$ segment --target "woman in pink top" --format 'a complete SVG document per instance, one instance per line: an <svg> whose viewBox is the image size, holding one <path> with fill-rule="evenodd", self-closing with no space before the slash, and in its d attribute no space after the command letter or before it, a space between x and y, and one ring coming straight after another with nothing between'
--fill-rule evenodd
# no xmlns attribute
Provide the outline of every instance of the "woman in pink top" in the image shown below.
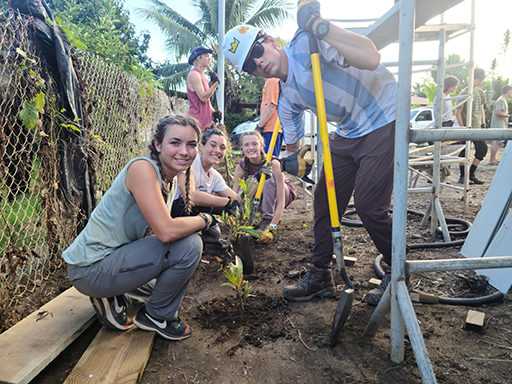
<svg viewBox="0 0 512 384"><path fill-rule="evenodd" d="M212 123L212 112L214 112L210 102L210 98L217 88L219 84L218 80L214 82L210 88L209 83L203 73L210 65L211 59L210 55L213 51L202 46L194 48L187 62L195 67L189 73L186 80L187 94L189 102L189 110L186 114L193 117L199 121L201 130L204 131L205 128Z"/></svg>

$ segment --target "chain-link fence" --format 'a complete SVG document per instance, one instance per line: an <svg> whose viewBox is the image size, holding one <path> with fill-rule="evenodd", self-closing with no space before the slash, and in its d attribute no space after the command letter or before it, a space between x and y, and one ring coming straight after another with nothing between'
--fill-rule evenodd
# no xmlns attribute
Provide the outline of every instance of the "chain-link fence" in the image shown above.
<svg viewBox="0 0 512 384"><path fill-rule="evenodd" d="M146 147L157 119L171 112L171 102L164 92L140 82L135 78L89 54L77 51L73 56L74 69L79 79L85 120L71 122L64 117L59 87L48 69L47 62L39 58L30 34L34 31L32 19L15 15L8 17L0 16L0 259L0 332L3 327L2 316L10 307L15 298L33 290L62 266L61 252L72 242L85 218L80 203L72 199L65 192L64 164L75 149L72 144L65 148L62 143L70 138L81 143L80 149L85 149L94 197L97 202L129 159L146 154ZM87 128L87 136L81 133Z"/></svg>

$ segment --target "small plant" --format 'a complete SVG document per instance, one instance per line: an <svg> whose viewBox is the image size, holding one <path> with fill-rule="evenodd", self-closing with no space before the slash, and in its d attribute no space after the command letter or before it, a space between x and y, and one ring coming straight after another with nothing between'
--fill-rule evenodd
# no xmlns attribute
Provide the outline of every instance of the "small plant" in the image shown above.
<svg viewBox="0 0 512 384"><path fill-rule="evenodd" d="M253 227L248 225L248 221L252 210L252 203L251 199L247 198L247 191L250 191L254 183L254 179L250 178L247 182L244 180L240 180L238 184L241 186L243 191L241 196L244 206L244 212L238 212L235 217L222 212L222 223L227 225L230 229L230 235L229 237L230 241L235 241L241 235L245 233L257 238L261 236Z"/></svg>
<svg viewBox="0 0 512 384"><path fill-rule="evenodd" d="M243 277L243 264L241 260L238 256L235 256L235 265L231 261L222 271L223 275L225 276L228 281L220 286L227 286L231 287L235 290L236 294L241 306L242 310L244 310L243 300L247 298L249 294L250 288L247 281Z"/></svg>

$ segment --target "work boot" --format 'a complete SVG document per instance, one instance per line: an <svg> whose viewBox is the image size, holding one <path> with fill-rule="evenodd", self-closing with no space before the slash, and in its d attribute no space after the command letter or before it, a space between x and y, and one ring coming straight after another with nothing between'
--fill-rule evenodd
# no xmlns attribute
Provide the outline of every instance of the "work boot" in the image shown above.
<svg viewBox="0 0 512 384"><path fill-rule="evenodd" d="M330 297L336 294L336 287L333 278L331 269L325 269L317 268L313 265L307 264L307 270L303 278L296 284L283 288L283 295L287 300L299 302L311 300L315 296L323 298L324 297Z"/></svg>
<svg viewBox="0 0 512 384"><path fill-rule="evenodd" d="M379 286L373 289L366 294L366 302L371 305L377 306L391 280L391 268L388 264L383 265L383 269L385 273L383 277ZM405 280L407 287L408 291L411 292L413 288L410 282L410 276L407 272L405 276Z"/></svg>
<svg viewBox="0 0 512 384"><path fill-rule="evenodd" d="M378 305L378 304L384 293L391 280L391 273L386 272L379 285L375 288L370 291L366 294L366 302L371 305L374 306Z"/></svg>
<svg viewBox="0 0 512 384"><path fill-rule="evenodd" d="M484 184L484 181L479 180L474 174L470 174L469 180L473 183L479 185Z"/></svg>

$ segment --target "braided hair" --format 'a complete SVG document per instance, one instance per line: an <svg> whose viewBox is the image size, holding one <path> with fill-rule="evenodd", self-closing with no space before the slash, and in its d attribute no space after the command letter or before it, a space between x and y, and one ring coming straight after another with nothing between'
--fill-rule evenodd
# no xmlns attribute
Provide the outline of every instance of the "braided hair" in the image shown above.
<svg viewBox="0 0 512 384"><path fill-rule="evenodd" d="M257 141L261 144L260 155L263 161L266 157L264 150L263 152L264 141L263 137L259 131L249 131L243 133L240 138L240 142L243 143L243 139L247 136L255 136L257 140ZM250 160L245 156L244 159L244 175L243 177L245 181L249 176L248 171L248 169Z"/></svg>
<svg viewBox="0 0 512 384"><path fill-rule="evenodd" d="M165 135L170 127L176 125L185 127L190 126L196 131L198 142L201 132L197 120L192 117L180 114L168 115L160 119L155 129L152 140L148 146L150 158L156 163L160 172L162 179L162 185L161 190L163 198L167 202L170 190L169 186L170 182L163 170L160 155L155 146L155 142L161 144ZM189 213L192 205L190 195L190 182L191 170L189 166L186 171L186 192L184 197L185 205L185 212Z"/></svg>

